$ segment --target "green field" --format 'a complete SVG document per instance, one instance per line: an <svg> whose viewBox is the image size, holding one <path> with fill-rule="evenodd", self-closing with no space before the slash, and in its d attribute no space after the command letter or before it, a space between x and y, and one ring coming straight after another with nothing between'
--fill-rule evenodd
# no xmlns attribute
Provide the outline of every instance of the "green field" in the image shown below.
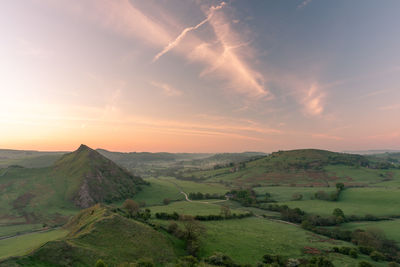
<svg viewBox="0 0 400 267"><path fill-rule="evenodd" d="M55 240L63 237L67 235L68 231L60 229L56 230L45 232L41 233L37 233L27 234L7 239L0 240L0 259L2 259L13 256L19 256L24 255L30 252L34 249L40 246L49 241Z"/></svg>
<svg viewBox="0 0 400 267"><path fill-rule="evenodd" d="M307 212L322 215L331 215L333 210L336 208L342 209L346 215L369 215L367 214L378 216L396 216L400 215L399 204L400 206L400 189L370 188L350 188L343 191L338 201L308 200L283 202L281 203L293 208L297 207Z"/></svg>
<svg viewBox="0 0 400 267"><path fill-rule="evenodd" d="M400 219L395 219L393 220L389 220L373 222L356 222L346 223L340 226L341 229L349 230L362 229L378 229L383 232L388 239L393 240L400 244Z"/></svg>
<svg viewBox="0 0 400 267"><path fill-rule="evenodd" d="M42 228L42 224L20 224L18 225L12 225L0 226L0 237L9 236L21 233L33 231L31 230L39 230Z"/></svg>
<svg viewBox="0 0 400 267"><path fill-rule="evenodd" d="M324 191L329 194L329 193L337 191L335 187L289 187L273 186L268 187L255 187L254 190L260 198L264 197L266 193L270 193L272 199L279 202L288 201L292 200L293 194L302 194L302 200L309 200L314 198L314 194L319 191Z"/></svg>
<svg viewBox="0 0 400 267"><path fill-rule="evenodd" d="M163 200L167 198L171 200L183 200L184 196L181 194L179 189L173 184L164 179L151 178L144 179L151 184L148 186L143 186L141 191L136 194L133 199L138 202L143 202L147 205L145 206L159 205L163 203Z"/></svg>

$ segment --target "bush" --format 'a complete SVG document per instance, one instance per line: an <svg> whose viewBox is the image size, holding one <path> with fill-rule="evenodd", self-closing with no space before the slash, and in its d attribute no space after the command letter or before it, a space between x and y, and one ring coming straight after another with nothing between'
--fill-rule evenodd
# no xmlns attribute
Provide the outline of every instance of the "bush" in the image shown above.
<svg viewBox="0 0 400 267"><path fill-rule="evenodd" d="M358 267L373 267L373 265L365 261L361 261L360 263L359 261Z"/></svg>
<svg viewBox="0 0 400 267"><path fill-rule="evenodd" d="M140 259L133 265L136 267L153 267L155 266L153 261L152 259L142 258L144 259Z"/></svg>
<svg viewBox="0 0 400 267"><path fill-rule="evenodd" d="M277 264L283 266L284 266L286 261L284 257L280 255L265 254L262 259L263 263L270 264Z"/></svg>
<svg viewBox="0 0 400 267"><path fill-rule="evenodd" d="M208 257L205 261L210 264L218 266L225 266L229 267L234 266L236 265L232 259L228 256L221 253L214 253L212 256Z"/></svg>
<svg viewBox="0 0 400 267"><path fill-rule="evenodd" d="M346 255L349 255L351 248L349 247L340 247L339 249L339 253Z"/></svg>
<svg viewBox="0 0 400 267"><path fill-rule="evenodd" d="M359 246L358 248L361 253L366 255L370 255L374 250L373 248L365 246Z"/></svg>
<svg viewBox="0 0 400 267"><path fill-rule="evenodd" d="M334 267L333 263L329 260L323 257L313 257L310 261L309 267Z"/></svg>
<svg viewBox="0 0 400 267"><path fill-rule="evenodd" d="M356 249L352 249L350 250L348 255L353 258L357 258L358 257L358 253Z"/></svg>
<svg viewBox="0 0 400 267"><path fill-rule="evenodd" d="M385 259L385 256L381 253L377 251L373 251L370 255L370 258L375 261L381 261Z"/></svg>
<svg viewBox="0 0 400 267"><path fill-rule="evenodd" d="M107 267L107 266L104 262L104 261L100 259L98 260L97 261L95 265L95 267Z"/></svg>

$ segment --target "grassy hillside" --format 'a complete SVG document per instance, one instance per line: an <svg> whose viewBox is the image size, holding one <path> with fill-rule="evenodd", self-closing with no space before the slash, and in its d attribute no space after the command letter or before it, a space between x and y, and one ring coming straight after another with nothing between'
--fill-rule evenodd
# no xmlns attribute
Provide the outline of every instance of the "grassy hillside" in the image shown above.
<svg viewBox="0 0 400 267"><path fill-rule="evenodd" d="M85 146L81 146L77 151L63 155L53 166L44 168L25 168L13 166L0 170L0 227L6 227L24 224L30 224L34 230L38 224L59 225L65 223L69 217L77 212L79 208L89 206L98 202L108 202L125 199L132 196L140 190L140 186L146 184L141 178L132 175L95 151Z"/></svg>
<svg viewBox="0 0 400 267"><path fill-rule="evenodd" d="M67 182L66 200L71 200L79 207L88 207L99 202L110 202L124 199L133 195L138 191L138 185L145 184L141 178L134 176L100 154L96 151L91 149L82 144L77 151L65 155L54 164L53 171L58 177L64 177Z"/></svg>
<svg viewBox="0 0 400 267"><path fill-rule="evenodd" d="M82 211L71 220L65 227L69 232L67 236L60 240L48 242L43 246L36 250L30 255L26 257L5 262L1 266L8 266L15 263L19 266L34 264L45 266L93 266L98 259L103 259L108 265L112 266L125 262L134 262L141 258L148 258L159 264L172 261L176 258L172 237L157 231L147 225L131 219L128 219L110 211L107 207L101 205L97 205Z"/></svg>
<svg viewBox="0 0 400 267"><path fill-rule="evenodd" d="M392 179L396 178L387 164L383 165L379 162L373 161L364 156L349 154L331 152L322 150L308 149L303 150L296 150L275 152L259 159L244 162L227 167L209 170L186 172L182 174L182 179L200 180L211 182L219 182L234 186L276 185L320 186L333 186L338 182L343 182L349 185L360 186Z"/></svg>

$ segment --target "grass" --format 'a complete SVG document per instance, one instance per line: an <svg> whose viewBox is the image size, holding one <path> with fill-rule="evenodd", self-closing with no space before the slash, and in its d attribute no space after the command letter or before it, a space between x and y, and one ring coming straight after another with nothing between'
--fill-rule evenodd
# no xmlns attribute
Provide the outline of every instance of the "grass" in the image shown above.
<svg viewBox="0 0 400 267"><path fill-rule="evenodd" d="M254 217L240 220L216 221L211 221L203 223L207 230L206 238L204 239L201 254L202 257L207 257L218 251L228 255L236 261L243 264L248 263L254 264L261 260L262 256L268 253L273 254L277 254L289 257L306 257L303 252L304 247L309 247L316 248L321 251L331 250L333 246L352 246L351 244L339 241L331 242L326 242L327 239L310 233L298 227ZM356 266L359 259L355 260L347 256L336 254L328 254L328 257L338 266ZM368 258L363 257L364 260Z"/></svg>
<svg viewBox="0 0 400 267"><path fill-rule="evenodd" d="M400 215L400 211L398 208L400 204L400 189L370 188L350 188L344 190L341 195L339 201L330 201L314 200L296 201L282 202L279 204L285 204L293 208L297 207L307 212L322 215L331 215L335 208L339 208L343 210L346 215L367 215L369 214L377 216L396 216Z"/></svg>
<svg viewBox="0 0 400 267"><path fill-rule="evenodd" d="M309 200L314 198L314 194L318 191L322 190L329 194L330 193L336 191L336 187L291 187L273 186L268 187L257 187L253 189L259 197L265 197L266 192L267 193L271 194L271 198L276 201L282 202L283 201L288 201L292 200L292 196L295 194L300 194L303 196L302 200Z"/></svg>
<svg viewBox="0 0 400 267"><path fill-rule="evenodd" d="M195 182L191 181L184 181L176 179L172 177L160 177L158 178L146 178L145 181L149 182L151 186L142 186L142 191L138 192L133 198L136 202L145 202L146 206L151 206L163 204L163 200L167 198L174 201L177 200L184 200L184 195L180 193L182 191L188 194L192 192L199 192L213 194L224 194L229 190L224 186L220 184L204 183Z"/></svg>
<svg viewBox="0 0 400 267"><path fill-rule="evenodd" d="M185 197L181 194L179 189L173 184L164 179L152 178L148 178L144 180L151 184L148 186L142 186L142 191L138 192L133 198L136 202L145 202L146 206L159 205L163 203L163 200L167 198L173 200L181 200Z"/></svg>
<svg viewBox="0 0 400 267"><path fill-rule="evenodd" d="M20 233L29 232L33 230L38 230L42 228L42 224L21 224L17 225L14 225L0 226L0 237L15 235L15 234Z"/></svg>
<svg viewBox="0 0 400 267"><path fill-rule="evenodd" d="M389 220L373 222L354 222L342 224L339 228L343 230L368 229L378 229L384 233L387 238L396 241L399 245L400 243L400 219L397 219L393 220Z"/></svg>
<svg viewBox="0 0 400 267"><path fill-rule="evenodd" d="M19 256L24 255L30 252L34 249L42 245L47 242L61 238L67 235L68 231L60 229L49 231L48 232L27 234L15 237L8 239L0 240L0 259L3 259L14 256Z"/></svg>

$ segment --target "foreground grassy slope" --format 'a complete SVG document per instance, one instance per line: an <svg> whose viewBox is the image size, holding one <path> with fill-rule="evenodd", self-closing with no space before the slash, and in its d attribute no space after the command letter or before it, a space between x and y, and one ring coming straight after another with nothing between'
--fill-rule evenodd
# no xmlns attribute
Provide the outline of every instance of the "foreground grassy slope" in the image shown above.
<svg viewBox="0 0 400 267"><path fill-rule="evenodd" d="M23 266L34 263L38 265L47 266L93 266L96 261L101 257L108 265L112 266L125 262L134 262L141 258L148 258L159 264L172 261L176 258L175 249L173 243L169 237L162 233L155 230L147 225L134 220L128 219L110 211L107 207L101 205L97 205L81 212L70 221L66 227L69 233L66 237L60 240L49 242L35 251L30 255L23 258L11 260L0 265L1 266L10 266L7 264L17 264Z"/></svg>
<svg viewBox="0 0 400 267"><path fill-rule="evenodd" d="M218 251L222 252L228 255L238 262L243 264L247 263L256 264L265 253L282 255L289 257L304 257L311 256L306 254L307 248L314 248L321 252L331 250L333 246L352 246L351 244L339 241L333 241L321 236L315 235L296 226L281 223L254 217L240 220L218 221L204 222L207 232L203 245L202 256L210 256L213 252ZM337 254L328 254L328 257L338 266L356 266L359 260L354 260L349 257Z"/></svg>

